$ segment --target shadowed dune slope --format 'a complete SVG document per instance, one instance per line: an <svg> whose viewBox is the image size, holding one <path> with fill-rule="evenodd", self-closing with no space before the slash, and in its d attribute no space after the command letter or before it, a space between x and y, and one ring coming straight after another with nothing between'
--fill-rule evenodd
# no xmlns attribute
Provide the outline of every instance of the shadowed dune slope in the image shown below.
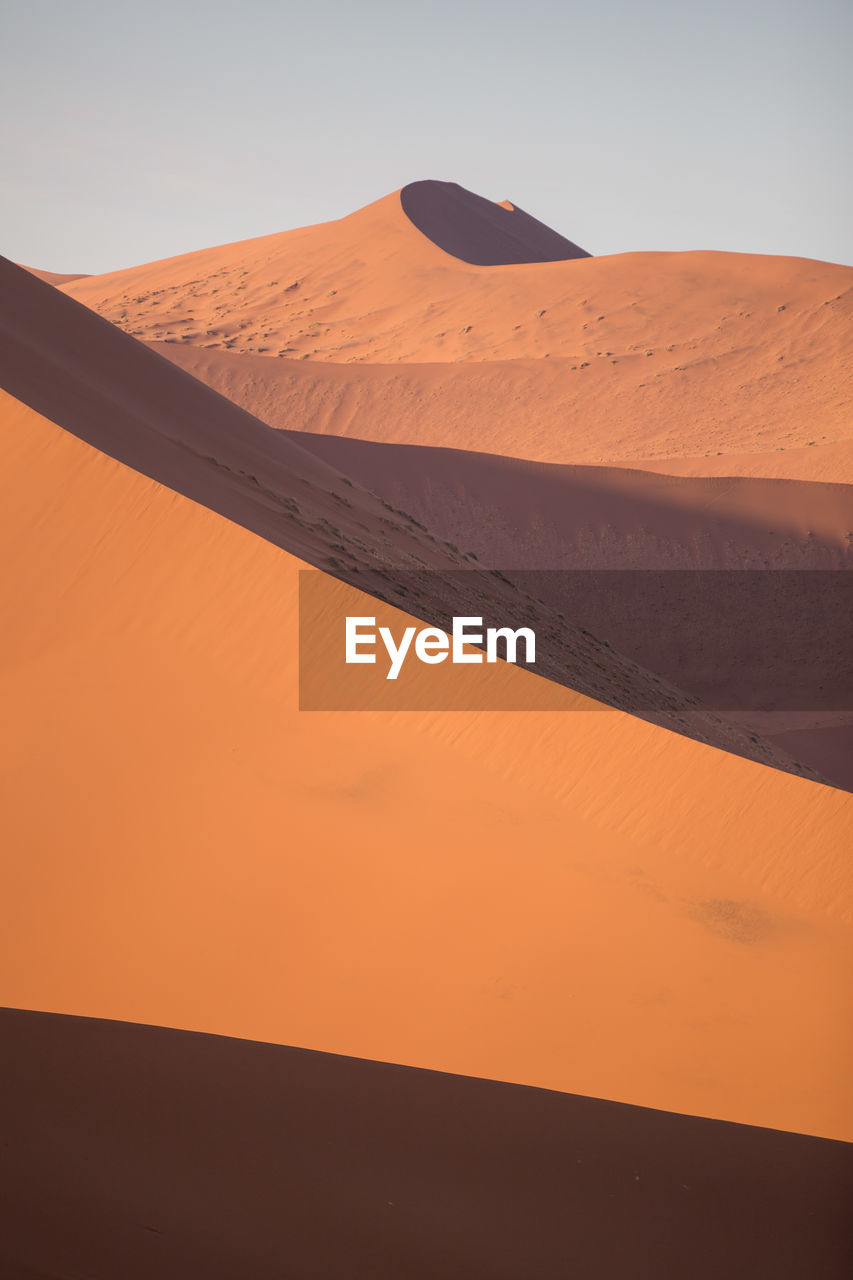
<svg viewBox="0 0 853 1280"><path fill-rule="evenodd" d="M356 527L369 537L359 542L370 562L451 569L468 567L463 558L433 544L422 531L398 518L392 519L386 506L305 450L172 365L58 291L36 281L25 271L0 257L4 307L0 317L0 379L5 392L107 454L308 559L327 563L332 537L355 536Z"/></svg>
<svg viewBox="0 0 853 1280"><path fill-rule="evenodd" d="M435 532L475 551L484 563L505 569L618 568L658 569L841 568L853 565L853 485L745 477L681 477L629 469L547 464L465 450L383 443L289 430L288 438L369 489L427 522Z"/></svg>
<svg viewBox="0 0 853 1280"><path fill-rule="evenodd" d="M371 442L293 432L290 437L423 522L439 536L475 552L482 564L496 566L635 662L727 714L811 766L832 783L853 791L853 754L850 749L853 672L849 655L853 596L853 496L852 486L777 479L680 477L611 468L555 466L463 451ZM660 574L662 570L753 570L744 587L716 575L686 592L683 574ZM847 570L832 583L796 575L786 580L783 570ZM656 574L622 576L619 589L607 587L602 570L655 570ZM756 570L777 570L771 579L753 577Z"/></svg>
<svg viewBox="0 0 853 1280"><path fill-rule="evenodd" d="M852 1240L845 1208L853 1169L850 1147L835 1142L663 1113L580 1097L282 1047L140 1026L0 1010L0 1056L4 1086L0 1106L5 1152L0 1218L0 1269L7 1280L78 1274L90 1280L165 1280L299 1277L378 1280L582 1275L650 1279L671 1276L834 1280L848 1274Z"/></svg>
<svg viewBox="0 0 853 1280"><path fill-rule="evenodd" d="M401 204L405 214L422 233L445 252L469 264L487 266L559 261L589 257L587 252L509 202L495 203L473 193L456 183L427 180L410 183L400 191Z"/></svg>

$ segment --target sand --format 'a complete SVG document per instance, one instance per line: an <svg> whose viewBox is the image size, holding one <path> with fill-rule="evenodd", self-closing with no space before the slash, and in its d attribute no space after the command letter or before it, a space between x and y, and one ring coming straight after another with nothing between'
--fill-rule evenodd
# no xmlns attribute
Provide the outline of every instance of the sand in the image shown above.
<svg viewBox="0 0 853 1280"><path fill-rule="evenodd" d="M844 1144L637 1109L589 1099L243 1041L136 1026L3 1011L0 1015L0 1068L7 1086L0 1100L6 1159L16 1170L0 1198L0 1267L10 1280L81 1274L92 1280L175 1280L296 1275L514 1280L527 1275L688 1276L701 1280L846 1276L848 1231L844 1186L851 1173L851 1152Z"/></svg>
<svg viewBox="0 0 853 1280"><path fill-rule="evenodd" d="M464 448L549 462L648 465L690 458L692 474L719 474L720 457L754 455L744 474L848 480L851 470L826 476L813 452L850 442L850 344L853 269L809 260L713 252L639 253L488 267L470 265L443 251L406 218L398 192L336 222L203 251L72 283L65 290L137 337L166 344L172 356L269 423L364 438Z"/></svg>
<svg viewBox="0 0 853 1280"><path fill-rule="evenodd" d="M565 1200L549 1152L592 1142L592 1174L572 1171L571 1221L615 1275L643 1249L648 1272L787 1274L840 1266L839 1151L853 1136L849 986L853 918L848 854L853 795L787 769L807 750L832 774L850 728L840 723L713 724L669 690L672 731L601 702L646 689L647 669L564 624L578 689L597 667L598 701L505 665L495 676L527 711L298 711L298 575L312 564L347 578L360 610L386 608L352 584L420 566L451 573L515 556L517 568L624 563L631 538L642 563L688 568L843 565L847 549L846 426L842 366L850 272L823 263L707 254L657 254L476 266L452 257L413 225L396 194L338 222L51 288L4 262L1 639L3 838L0 945L4 1005L44 1014L9 1014L16 1145L40 1135L12 1205L18 1224L3 1246L12 1277L79 1270L94 1276L233 1272L256 1241L255 1271L280 1267L279 1245L257 1224L252 1167L269 1196L269 1116L296 1106L304 1124L281 1178L315 1155L293 1204L296 1221L322 1220L322 1238L295 1237L333 1275L340 1240L372 1274L415 1274L432 1245L464 1276L476 1255L519 1275L518 1252L553 1267ZM384 1177L363 1158L368 1133L413 1191L416 1215L394 1230L367 1197ZM217 1166L197 1198L169 1187L169 1170L198 1166L199 1133ZM508 1205L549 1227L512 1245ZM440 601L426 596L394 612L398 623L439 616ZM730 481L701 470L710 442L732 460ZM435 1196L454 1168L460 1178L436 1218ZM489 600L506 603L517 586L492 577ZM651 409L635 380L661 372ZM684 475L648 474L646 459L658 456ZM35 1195L35 1173L48 1169L55 1196ZM656 355L627 350L650 332ZM459 1117L483 1117L473 1143ZM644 1186L636 1152L655 1162ZM231 1142L244 1160L235 1191Z"/></svg>

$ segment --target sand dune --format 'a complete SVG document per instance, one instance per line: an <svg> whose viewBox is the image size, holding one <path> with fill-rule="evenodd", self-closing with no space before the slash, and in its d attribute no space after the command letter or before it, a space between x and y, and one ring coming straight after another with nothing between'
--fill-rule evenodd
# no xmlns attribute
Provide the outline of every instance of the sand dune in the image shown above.
<svg viewBox="0 0 853 1280"><path fill-rule="evenodd" d="M297 575L321 536L313 526L290 532L297 556L273 544L285 516L263 489L302 479L306 512L365 525L381 510L386 535L419 550L424 536L356 486L343 486L352 508L336 503L340 473L11 266L7 282L21 290L12 314L20 346L4 345L8 381L34 396L62 393L50 410L102 442L99 450L7 396L3 505L4 567L5 846L18 854L4 869L2 951L7 1004L255 1038L836 1137L850 1136L847 1044L842 1033L850 936L846 853L851 797L751 762L615 712L305 714L296 710ZM203 438L256 460L275 485L222 475L198 451ZM181 484L205 479L197 502L143 475L157 433ZM134 471L107 455L138 447ZM264 538L241 526L266 510ZM228 519L200 504L227 495ZM273 451L286 449L287 466L276 476ZM535 678L505 667L513 682Z"/></svg>
<svg viewBox="0 0 853 1280"><path fill-rule="evenodd" d="M486 266L559 261L592 256L587 252L509 202L493 203L454 183L430 180L410 183L400 191L403 212L423 234L441 249L468 264Z"/></svg>
<svg viewBox="0 0 853 1280"><path fill-rule="evenodd" d="M171 356L274 426L299 417L302 428L364 438L472 449L551 462L639 464L689 458L693 473L719 473L722 458L747 455L745 474L829 478L813 451L848 447L852 375L845 357L851 338L852 269L808 260L710 252L633 254L487 267L468 264L439 247L407 218L398 192L336 222L274 235L73 282L64 289L135 336L169 345ZM451 200L442 184L426 185L447 223L466 233L469 206L483 208L469 192ZM484 201L498 219L510 211Z"/></svg>
<svg viewBox="0 0 853 1280"><path fill-rule="evenodd" d="M287 427L298 421L302 430L388 442L460 448L554 463L604 464L689 475L734 475L853 483L853 457L847 373L841 371L842 333L833 352L824 355L816 344L795 368L780 365L768 376L748 369L752 356L744 352L740 369L712 364L676 373L670 368L646 383L639 365L594 360L581 374L563 359L343 365L255 355L168 341L152 343L154 349L271 425Z"/></svg>
<svg viewBox="0 0 853 1280"><path fill-rule="evenodd" d="M850 1150L841 1143L642 1110L583 1098L255 1043L121 1024L8 1012L0 1012L0 1059L5 1087L0 1102L6 1156L0 1200L0 1267L8 1280L84 1274L89 1280L175 1280L296 1275L335 1280L344 1275L382 1280L566 1275L664 1277L800 1280L805 1274L833 1280L847 1275L849 1232L844 1191L851 1174Z"/></svg>

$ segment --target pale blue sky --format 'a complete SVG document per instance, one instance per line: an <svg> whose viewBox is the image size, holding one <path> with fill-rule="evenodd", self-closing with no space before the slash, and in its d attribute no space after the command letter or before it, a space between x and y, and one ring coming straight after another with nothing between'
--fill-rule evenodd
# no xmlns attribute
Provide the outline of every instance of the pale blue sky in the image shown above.
<svg viewBox="0 0 853 1280"><path fill-rule="evenodd" d="M853 264L853 6L849 0L720 0L713 4L667 0L521 0L346 3L342 0L207 0L2 0L3 51L0 57L4 198L1 251L19 261L58 271L105 271L197 248L338 217L417 178L452 179L494 200L508 197L590 251L709 248L799 255Z"/></svg>

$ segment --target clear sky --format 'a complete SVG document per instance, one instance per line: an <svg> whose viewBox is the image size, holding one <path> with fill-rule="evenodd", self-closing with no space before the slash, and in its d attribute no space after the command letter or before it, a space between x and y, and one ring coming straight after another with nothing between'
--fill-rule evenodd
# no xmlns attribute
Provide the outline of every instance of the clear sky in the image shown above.
<svg viewBox="0 0 853 1280"><path fill-rule="evenodd" d="M632 250L708 248L798 255L853 264L853 4L848 0L610 0L422 0L205 0L3 0L3 50L0 56L4 195L0 252L27 264L59 271L100 272L216 244L339 217L416 178L450 179L492 199L509 198L595 254Z"/></svg>

